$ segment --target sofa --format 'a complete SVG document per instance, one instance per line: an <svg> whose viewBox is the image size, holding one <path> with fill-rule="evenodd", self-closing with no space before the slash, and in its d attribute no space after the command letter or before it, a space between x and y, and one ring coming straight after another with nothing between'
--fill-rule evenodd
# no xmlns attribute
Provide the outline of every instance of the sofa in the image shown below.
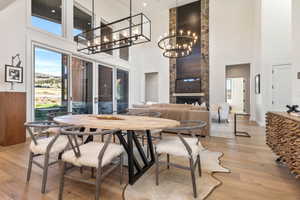
<svg viewBox="0 0 300 200"><path fill-rule="evenodd" d="M152 105L133 105L133 108L130 109L131 112L145 112L149 111L154 112L160 112L161 114L161 118L171 119L179 121L190 120L201 120L206 122L207 123L207 127L201 132L198 131L194 133L197 135L204 136L209 136L210 134L210 114L205 107L195 106L187 104L154 104Z"/></svg>

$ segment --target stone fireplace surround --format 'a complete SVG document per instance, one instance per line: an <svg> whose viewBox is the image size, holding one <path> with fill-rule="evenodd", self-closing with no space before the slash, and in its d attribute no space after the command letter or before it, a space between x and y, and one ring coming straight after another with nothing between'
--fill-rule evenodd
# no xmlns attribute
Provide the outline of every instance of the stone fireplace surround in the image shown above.
<svg viewBox="0 0 300 200"><path fill-rule="evenodd" d="M201 60L199 64L201 73L200 77L201 83L201 90L202 96L194 96L190 95L186 96L179 96L175 95L176 93L176 79L177 81L176 73L177 75L176 68L176 59L170 59L169 63L170 67L170 103L193 103L198 102L199 104L205 102L208 104L209 100L209 0L200 0L201 6L199 9L200 10L201 24L200 38L201 54L198 56L201 56L200 60ZM169 12L169 17L170 21L169 26L169 31L171 32L176 29L177 17L177 8L172 8Z"/></svg>

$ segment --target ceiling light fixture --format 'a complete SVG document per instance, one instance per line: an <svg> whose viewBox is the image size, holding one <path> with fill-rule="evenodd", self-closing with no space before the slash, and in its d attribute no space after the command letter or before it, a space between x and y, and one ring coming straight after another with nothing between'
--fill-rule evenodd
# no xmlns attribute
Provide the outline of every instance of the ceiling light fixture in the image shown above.
<svg viewBox="0 0 300 200"><path fill-rule="evenodd" d="M110 23L105 24L95 27L95 2L96 1L92 0L92 28L89 30L79 34L80 35L75 36L75 40L77 43L77 51L90 55L114 50L123 48L128 47L139 44L149 42L151 41L151 20L147 16L142 13L132 15L132 0L130 0L130 13L129 17L123 18Z"/></svg>
<svg viewBox="0 0 300 200"><path fill-rule="evenodd" d="M177 21L176 24L175 30L171 31L171 33L165 33L164 36L160 36L160 37L158 41L158 47L162 49L163 51L163 56L169 58L179 58L188 56L192 54L192 50L198 39L197 33L193 33L189 30L185 31L186 30L177 30ZM176 1L176 10L177 8L177 0Z"/></svg>

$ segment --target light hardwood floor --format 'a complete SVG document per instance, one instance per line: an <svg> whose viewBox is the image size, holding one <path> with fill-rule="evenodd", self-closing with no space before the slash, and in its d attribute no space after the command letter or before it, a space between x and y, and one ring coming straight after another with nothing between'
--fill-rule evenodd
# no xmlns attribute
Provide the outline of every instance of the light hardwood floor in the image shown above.
<svg viewBox="0 0 300 200"><path fill-rule="evenodd" d="M276 164L275 161L276 157L265 144L265 137L264 128L259 127L254 124L244 124L242 128L247 130L252 136L251 138L240 138L230 139L213 137L202 139L203 145L212 151L219 151L224 153L221 162L223 166L229 168L232 172L229 174L215 174L214 176L224 183L214 191L206 200L300 200L300 181L291 176L287 168ZM59 166L54 166L50 168L47 189L47 194L43 195L40 193L41 185L41 170L34 166L31 182L27 185L25 180L28 158L28 144L22 144L6 148L0 147L0 200L36 200L40 199L47 200L56 200L58 191ZM94 199L94 191L93 186L67 181L64 194L64 200ZM118 172L110 175L104 182L101 187L101 200L122 200L122 192L125 185L119 186Z"/></svg>

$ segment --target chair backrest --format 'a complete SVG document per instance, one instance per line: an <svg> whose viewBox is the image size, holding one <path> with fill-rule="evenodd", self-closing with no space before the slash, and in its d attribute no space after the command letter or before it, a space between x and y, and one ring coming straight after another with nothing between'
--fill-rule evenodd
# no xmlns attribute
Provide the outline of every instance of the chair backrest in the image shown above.
<svg viewBox="0 0 300 200"><path fill-rule="evenodd" d="M207 125L207 123L203 121L199 120L184 120L186 121L181 121L179 127L164 129L163 132L177 133L184 134L192 134L190 135L194 136L196 135L191 132L198 130L202 131Z"/></svg>
<svg viewBox="0 0 300 200"><path fill-rule="evenodd" d="M122 130L117 129L113 130L108 130L102 131L98 129L84 129L81 127L75 126L72 126L68 127L62 128L61 133L62 135L66 135L68 139L70 145L73 151L75 156L78 158L81 156L81 149L80 151L81 146L78 141L77 138L77 136L89 135L97 136L95 135L108 135L108 139L104 142L104 145L101 150L98 156L99 164L100 167L101 165L104 154L107 149L108 146L111 141L113 135Z"/></svg>
<svg viewBox="0 0 300 200"><path fill-rule="evenodd" d="M30 136L35 145L38 145L38 138L39 138L47 134L49 133L46 130L50 128L61 128L65 126L56 123L52 121L38 121L36 122L26 122L24 125Z"/></svg>
<svg viewBox="0 0 300 200"><path fill-rule="evenodd" d="M177 133L177 135L181 141L184 145L187 151L191 158L192 158L192 150L190 146L186 141L182 135L184 134L188 134L192 135L192 137L196 138L195 134L192 132L198 130L203 131L207 124L206 122L198 120L187 120L185 121L181 121L181 123L180 127L177 127L163 130L162 132L171 133ZM199 139L198 137L198 141L199 143Z"/></svg>

